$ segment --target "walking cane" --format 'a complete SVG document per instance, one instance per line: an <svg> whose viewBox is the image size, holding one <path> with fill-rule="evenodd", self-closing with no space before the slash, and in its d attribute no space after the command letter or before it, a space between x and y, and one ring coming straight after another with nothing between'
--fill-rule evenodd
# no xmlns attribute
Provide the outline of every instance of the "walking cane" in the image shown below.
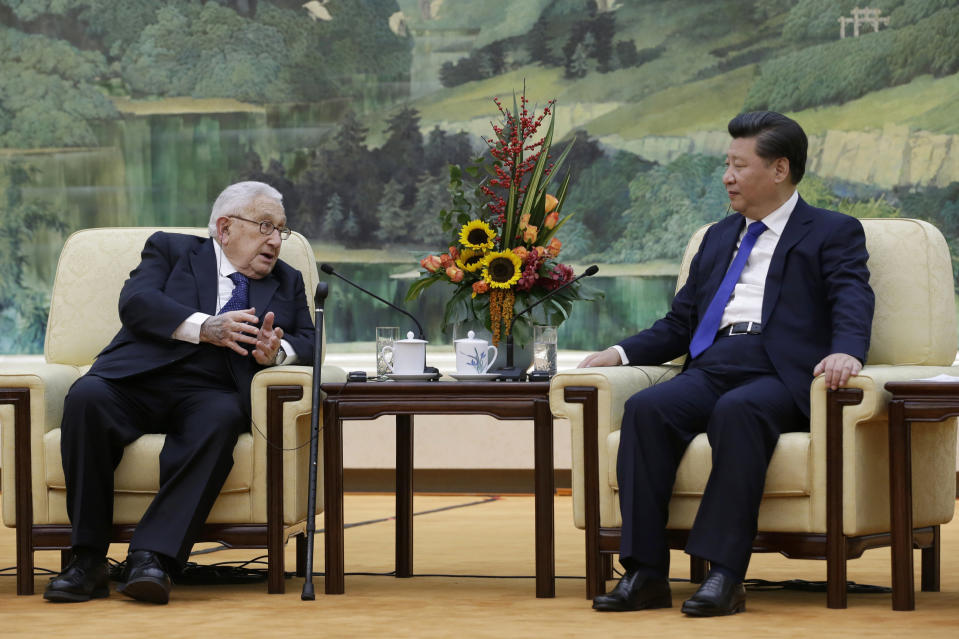
<svg viewBox="0 0 959 639"><path fill-rule="evenodd" d="M317 465L318 461L319 415L321 411L321 379L322 357L323 305L328 294L328 282L319 282L316 287L315 298L315 336L312 383L312 401L308 505L306 532L306 575L300 600L315 600L313 580L313 560L315 525Z"/></svg>

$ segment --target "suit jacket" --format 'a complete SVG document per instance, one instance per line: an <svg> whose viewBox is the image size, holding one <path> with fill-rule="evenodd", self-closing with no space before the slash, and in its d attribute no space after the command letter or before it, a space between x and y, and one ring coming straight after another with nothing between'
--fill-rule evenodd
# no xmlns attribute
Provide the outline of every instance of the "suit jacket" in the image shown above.
<svg viewBox="0 0 959 639"><path fill-rule="evenodd" d="M151 371L179 361L204 348L222 349L225 356L231 355L231 368L246 406L249 406L250 383L255 373L263 368L249 355L243 358L227 348L185 342L171 337L175 329L194 312L216 313L218 273L212 239L189 235L158 232L149 237L141 254L141 262L131 273L120 293L119 310L122 327L108 346L101 351L89 372L108 379L119 379ZM284 337L296 353L299 363L309 365L313 358L314 327L307 302L302 274L278 259L272 273L263 279L250 279L249 300L261 320L269 310L275 314L274 325L284 329Z"/></svg>
<svg viewBox="0 0 959 639"><path fill-rule="evenodd" d="M799 198L773 254L765 284L762 313L762 343L777 373L792 393L797 404L807 417L809 413L809 390L815 365L828 354L840 352L854 356L865 363L869 343L875 297L870 286L864 233L859 220L837 212L812 207ZM691 264L688 279L675 297L668 314L651 327L621 342L630 364L656 365L688 353L689 344L698 323L715 293L731 261L745 218L738 213L726 217L708 229Z"/></svg>

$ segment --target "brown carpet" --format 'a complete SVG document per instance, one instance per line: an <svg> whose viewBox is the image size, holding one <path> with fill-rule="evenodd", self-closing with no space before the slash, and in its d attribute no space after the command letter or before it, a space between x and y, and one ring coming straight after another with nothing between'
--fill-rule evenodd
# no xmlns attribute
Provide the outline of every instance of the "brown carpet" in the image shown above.
<svg viewBox="0 0 959 639"><path fill-rule="evenodd" d="M146 639L260 637L615 637L628 636L715 637L893 637L959 637L959 522L942 529L942 593L917 593L915 612L893 612L888 594L850 594L848 610L827 610L824 594L789 591L749 592L746 614L714 619L686 619L677 608L695 589L688 583L673 584L674 609L615 614L593 612L584 596L583 579L557 579L556 599L535 599L533 579L437 577L346 576L346 595L324 596L322 576L315 579L317 599L311 602L300 601L302 579L288 579L285 595L266 595L266 584L175 587L170 605L162 607L141 604L112 593L109 598L82 604L50 604L40 596L16 597L14 576L0 576L0 637L136 637ZM489 502L418 516L415 520L415 574L534 575L532 497L513 496ZM389 521L348 529L346 539L346 571L386 573L393 568L393 522ZM557 575L583 576L583 533L572 526L570 497L556 498ZM790 579L825 580L825 562L789 560L778 555L759 555L753 558L749 577L776 581ZM864 584L890 586L889 549L879 549L849 563L849 579ZM392 516L393 496L347 495L346 522L359 522ZM482 501L484 497L468 496L416 496L415 512ZM0 568L15 565L15 531L0 527ZM200 563L253 558L255 551L223 551L196 557ZM37 552L37 566L55 570L59 561L58 552ZM672 577L688 577L686 555L674 551ZM317 536L316 569L323 570L322 535ZM112 556L122 559L126 547L114 546ZM48 578L36 577L36 589L41 593ZM287 552L288 567L295 565L292 543Z"/></svg>

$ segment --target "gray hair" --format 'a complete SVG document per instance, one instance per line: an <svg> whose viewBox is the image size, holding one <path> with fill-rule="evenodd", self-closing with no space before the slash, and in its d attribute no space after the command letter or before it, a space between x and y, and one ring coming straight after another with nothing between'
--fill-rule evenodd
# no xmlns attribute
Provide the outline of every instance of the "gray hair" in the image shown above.
<svg viewBox="0 0 959 639"><path fill-rule="evenodd" d="M258 198L263 197L273 200L282 206L282 194L270 185L255 181L245 181L230 185L221 192L214 203L208 225L209 234L213 238L217 238L217 232L216 223L219 218L240 214Z"/></svg>

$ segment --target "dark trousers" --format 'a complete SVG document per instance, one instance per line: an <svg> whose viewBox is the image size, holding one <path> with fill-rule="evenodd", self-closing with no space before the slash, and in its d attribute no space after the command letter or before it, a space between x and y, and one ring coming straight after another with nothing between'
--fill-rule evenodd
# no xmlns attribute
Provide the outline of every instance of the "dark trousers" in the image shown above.
<svg viewBox="0 0 959 639"><path fill-rule="evenodd" d="M665 576L668 572L668 549L665 535L669 502L678 465L690 441L698 434L706 431L712 450L712 469L686 547L686 553L720 564L745 576L757 527L758 512L764 485L766 470L781 432L808 430L808 422L775 372L761 344L761 336L744 335L720 338L677 377L641 391L627 400L623 418L617 466L622 525L620 559L625 568L642 567Z"/></svg>
<svg viewBox="0 0 959 639"><path fill-rule="evenodd" d="M160 456L160 489L136 528L129 550L151 550L184 562L233 465L233 451L239 434L247 430L249 421L222 349L204 345L190 358L154 372L123 379L107 379L88 373L72 386L65 401L61 432L61 450L67 490L67 508L72 526L72 544L106 552L111 535L114 497L114 471L122 458L124 447L146 433L163 433L167 435Z"/></svg>

